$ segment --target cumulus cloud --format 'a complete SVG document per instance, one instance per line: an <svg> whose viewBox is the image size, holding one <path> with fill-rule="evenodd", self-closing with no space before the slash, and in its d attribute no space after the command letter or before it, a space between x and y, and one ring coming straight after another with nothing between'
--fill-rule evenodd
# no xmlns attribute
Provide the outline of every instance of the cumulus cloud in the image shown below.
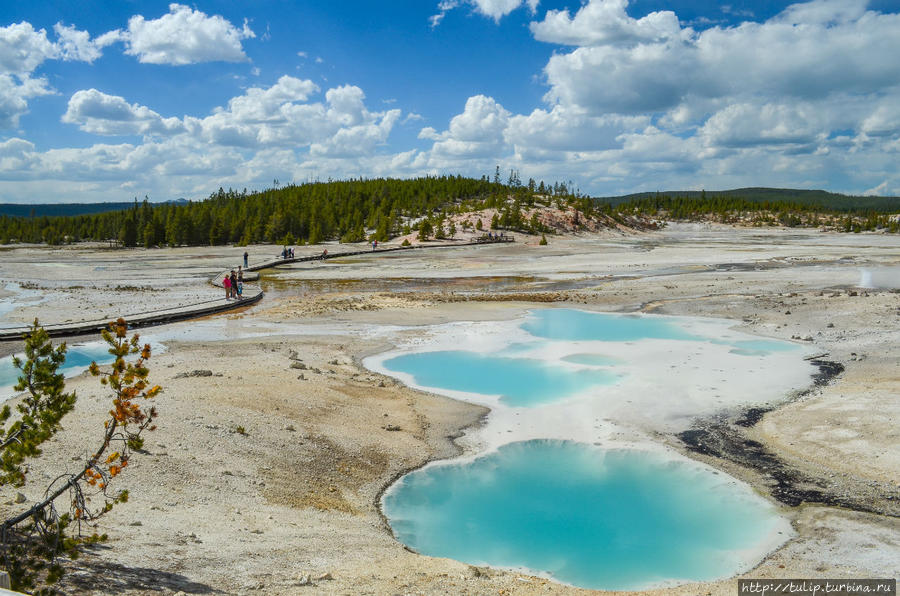
<svg viewBox="0 0 900 596"><path fill-rule="evenodd" d="M789 24L804 25L812 24L825 25L831 23L847 22L859 19L866 11L869 0L815 0L807 2L800 3L789 6L773 20Z"/></svg>
<svg viewBox="0 0 900 596"><path fill-rule="evenodd" d="M33 77L34 71L47 60L83 61L92 62L100 57L102 48L112 43L111 37L104 36L91 40L87 31L79 31L73 26L67 26L57 23L54 28L59 41L51 42L45 29L35 30L30 23L24 22L0 27L0 130L18 127L19 118L28 111L28 99L55 93L45 77Z"/></svg>
<svg viewBox="0 0 900 596"><path fill-rule="evenodd" d="M202 196L222 184L240 186L269 184L273 177L288 180L323 171L336 176L357 175L361 172L388 172L394 156L380 152L402 115L401 110L370 111L362 89L348 84L328 89L321 100L315 101L320 88L311 81L284 76L269 87L252 87L206 116L163 117L153 109L95 89L80 90L72 95L62 120L96 135L141 135L140 143L99 143L89 147L36 151L31 143L20 138L0 142L0 190L17 199L57 181L76 183L92 200L121 198L121 193L136 189L171 196ZM22 183L11 187L12 180Z"/></svg>
<svg viewBox="0 0 900 596"><path fill-rule="evenodd" d="M508 113L493 97L473 96L445 131L431 126L421 129L419 139L433 142L430 149L405 158L405 164L415 163L439 171L461 167L482 172L496 162L531 173L577 178L586 186L612 194L650 188L717 188L763 184L824 188L854 193L875 187L897 188L900 181L894 162L900 149L900 66L900 15L869 10L865 1L816 0L790 6L770 20L695 30L682 24L672 11L631 17L626 0L589 0L576 12L552 10L530 26L535 39L571 47L553 54L545 64L546 105L523 114Z"/></svg>
<svg viewBox="0 0 900 596"><path fill-rule="evenodd" d="M92 40L88 32L78 30L73 26L66 26L58 22L54 28L59 40L57 44L60 56L64 60L84 61L90 63L101 57L103 48L119 40L119 33L114 31L104 34Z"/></svg>
<svg viewBox="0 0 900 596"><path fill-rule="evenodd" d="M634 19L626 14L627 0L592 0L580 8L573 18L567 10L549 10L543 21L531 23L530 28L535 38L541 41L565 45L583 46L612 44L619 45L632 45L636 43L656 42L690 36L691 30L682 30L675 12L667 11L653 12L639 19Z"/></svg>
<svg viewBox="0 0 900 596"><path fill-rule="evenodd" d="M508 123L510 113L491 97L479 95L468 98L463 112L453 117L446 131L439 133L431 127L423 128L419 134L420 138L434 141L431 151L435 156L451 156L455 158L469 158L486 157L496 153L504 143L503 135Z"/></svg>
<svg viewBox="0 0 900 596"><path fill-rule="evenodd" d="M81 130L98 135L169 135L184 131L184 127L178 118L164 118L149 108L136 104L130 104L122 97L105 94L95 89L77 91L69 100L67 110L60 120L66 123L77 124Z"/></svg>
<svg viewBox="0 0 900 596"><path fill-rule="evenodd" d="M538 38L580 46L570 52L553 55L543 71L550 86L546 99L552 103L571 104L599 113L631 113L664 112L678 108L681 104L711 98L730 99L764 94L804 99L825 98L834 93L872 93L897 84L900 79L900 63L892 57L900 54L900 15L845 10L844 3L821 0L787 8L783 14L764 23L747 23L727 28L714 27L698 33L679 27L675 16L663 18L658 12L636 20L625 13L626 0L592 0L573 17L551 10L543 21L531 25ZM797 16L810 15L810 21L797 26Z"/></svg>
<svg viewBox="0 0 900 596"><path fill-rule="evenodd" d="M522 6L527 6L533 15L536 11L540 0L442 0L438 5L438 13L430 17L429 21L432 28L437 27L449 11L464 5L470 6L474 12L490 18L497 22L503 17Z"/></svg>
<svg viewBox="0 0 900 596"><path fill-rule="evenodd" d="M203 12L173 2L169 7L169 13L157 19L147 20L141 15L135 15L129 19L127 30L118 35L127 43L126 54L137 56L141 63L183 65L212 61L241 62L249 61L242 48L242 40L256 37L246 21L240 29L221 16L209 16Z"/></svg>
<svg viewBox="0 0 900 596"><path fill-rule="evenodd" d="M226 107L215 110L213 114L205 118L186 118L186 125L191 132L211 143L247 148L280 147L309 147L318 155L359 155L371 151L386 140L401 114L400 109L374 113L365 106L363 90L355 86L347 85L326 90L324 102L308 102L309 97L320 90L312 81L283 76L275 85L266 89L255 87L248 89L244 95L231 99Z"/></svg>
<svg viewBox="0 0 900 596"><path fill-rule="evenodd" d="M550 110L537 109L528 115L517 115L510 117L508 126L504 132L505 140L520 154L539 154L547 156L551 153L570 152L601 151L621 147L620 135L644 128L650 124L650 118L643 116L622 116L614 115L594 116L576 108L556 105Z"/></svg>
<svg viewBox="0 0 900 596"><path fill-rule="evenodd" d="M42 63L46 60L56 58L59 54L59 48L48 39L44 29L35 30L30 23L24 22L0 28L0 72L4 73L22 75L31 73Z"/></svg>
<svg viewBox="0 0 900 596"><path fill-rule="evenodd" d="M28 100L32 98L55 93L44 78L32 78L26 75L17 78L7 74L0 74L0 129L9 129L17 127L21 116L28 112Z"/></svg>
<svg viewBox="0 0 900 596"><path fill-rule="evenodd" d="M697 131L707 145L729 147L743 147L757 145L766 145L771 147L785 145L800 145L813 143L820 139L823 129L822 114L809 105L797 104L778 104L768 103L761 105L745 103L731 105L717 112Z"/></svg>

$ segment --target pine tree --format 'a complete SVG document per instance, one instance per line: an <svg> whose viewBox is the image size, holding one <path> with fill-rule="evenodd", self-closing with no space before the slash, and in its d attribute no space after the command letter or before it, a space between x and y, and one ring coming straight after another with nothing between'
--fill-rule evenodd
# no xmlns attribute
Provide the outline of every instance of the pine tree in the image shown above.
<svg viewBox="0 0 900 596"><path fill-rule="evenodd" d="M64 572L58 557L76 558L81 545L105 540L105 536L81 536L82 524L89 524L129 498L127 491L111 492L110 486L114 478L128 466L132 452L142 448L142 431L154 429L155 409L144 410L140 402L154 397L161 391L159 386L149 386L146 362L150 357L150 345L140 347L138 335L127 338L127 325L123 319L119 319L101 333L115 359L109 372L102 372L96 363L91 363L90 370L93 375L102 377L100 383L113 391L112 410L103 424L99 446L87 460L78 466L79 472L59 474L46 490L44 500L0 522L0 567L9 572L12 589L32 591L44 584L53 585ZM17 408L19 417L7 427L12 415L8 404L0 413L0 486L22 486L26 481L28 468L23 461L41 454L40 446L59 430L61 419L75 407L76 395L65 391L64 377L58 370L65 360L66 344L53 348L48 335L36 319L25 339L25 360L15 357L12 362L21 372L15 390L28 392ZM68 492L66 512L61 514L54 502ZM66 529L73 522L77 523L78 535L72 537ZM128 355L138 355L136 361L126 362Z"/></svg>

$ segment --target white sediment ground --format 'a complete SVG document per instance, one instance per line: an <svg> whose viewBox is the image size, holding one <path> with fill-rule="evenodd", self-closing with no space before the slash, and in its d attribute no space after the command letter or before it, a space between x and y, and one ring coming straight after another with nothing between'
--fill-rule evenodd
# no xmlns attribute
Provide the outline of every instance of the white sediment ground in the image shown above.
<svg viewBox="0 0 900 596"><path fill-rule="evenodd" d="M735 412L751 406L772 406L810 384L814 368L803 358L813 351L810 347L798 345L789 351L756 355L734 354L734 346L761 338L734 330L730 321L683 317L661 317L692 335L692 339L644 339L621 341L539 339L520 328L529 313L513 320L445 323L425 329L415 328L415 336L404 341L408 328L394 334L399 348L363 359L363 364L372 371L399 379L408 386L491 408L484 424L470 430L459 442L467 448L459 458L428 464L437 466L463 463L488 454L509 443L539 439L571 440L600 448L651 451L680 464L711 472L710 467L692 461L655 439L660 433L673 434L687 429L698 419ZM405 354L462 350L488 355L501 353L516 343L527 343L527 351L517 356L577 371L592 367L564 362L563 358L576 354L592 354L617 360L609 369L621 377L614 383L589 388L561 399L549 399L530 406L511 406L501 401L502 396L458 391L451 388L422 385L411 373L389 369L384 362ZM769 505L771 529L763 539L739 552L731 552L728 567L735 573L747 571L794 535L788 520ZM763 500L745 483L724 475L720 482L748 498ZM661 582L650 582L648 588L690 582L669 577Z"/></svg>
<svg viewBox="0 0 900 596"><path fill-rule="evenodd" d="M264 301L242 312L141 330L144 337L167 345L150 360L151 380L161 385L159 427L118 480L132 497L101 520L97 530L110 535L110 548L94 551L70 564L62 588L72 593L123 594L199 592L295 594L304 589L322 593L580 593L584 591L513 572L474 569L458 562L408 553L393 537L377 507L381 492L405 472L433 461L479 452L517 437L556 435L602 445L673 450L741 480L762 496L772 493L773 477L730 461L688 453L672 435L698 417L762 403L776 408L744 432L786 466L812 480L809 486L862 508L813 504L780 508L796 535L738 578L900 577L900 527L895 506L900 493L900 360L900 296L878 273L900 267L900 237L878 234L835 234L816 231L674 224L661 232L549 237L550 246L538 247L534 238L511 245L404 253L288 267L263 273ZM572 399L575 422L546 408L539 422L487 398L485 407L410 388L359 365L365 358L396 349L473 348L482 323L497 331L499 350L524 312L550 304L587 310L687 316L696 333L738 334L800 342L800 350L764 356L733 354L721 344L665 341L616 346L614 357L655 364L628 372L608 400ZM5 286L0 326L119 316L219 295L208 277L241 262L242 246L117 251L98 246L9 248L0 262L0 278L24 285L28 300L16 301L20 288ZM101 419L109 409L109 394L86 374L66 382L80 397L63 430L35 462L23 493L28 503L39 499L48 483L94 448ZM792 401L791 392L807 385L811 365L783 366L814 352L846 368L833 382ZM651 591L657 594L735 594L736 578ZM273 257L278 247L249 246L251 263ZM660 385L669 386L676 369L683 384L660 404ZM15 510L15 495L4 489L0 509ZM3 355L21 349L8 343Z"/></svg>

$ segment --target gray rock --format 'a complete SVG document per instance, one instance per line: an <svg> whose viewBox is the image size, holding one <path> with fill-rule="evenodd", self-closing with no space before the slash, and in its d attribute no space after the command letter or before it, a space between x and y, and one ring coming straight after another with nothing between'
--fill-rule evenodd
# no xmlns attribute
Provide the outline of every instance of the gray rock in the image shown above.
<svg viewBox="0 0 900 596"><path fill-rule="evenodd" d="M202 369L198 369L190 372L184 372L176 374L174 378L202 377L209 377L213 376L213 372L210 370Z"/></svg>

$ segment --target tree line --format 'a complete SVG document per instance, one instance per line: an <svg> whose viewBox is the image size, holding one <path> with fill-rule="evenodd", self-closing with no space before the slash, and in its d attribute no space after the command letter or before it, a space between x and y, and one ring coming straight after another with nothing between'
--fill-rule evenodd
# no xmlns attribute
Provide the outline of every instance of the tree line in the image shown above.
<svg viewBox="0 0 900 596"><path fill-rule="evenodd" d="M550 206L575 209L577 219L603 215L624 223L640 218L684 220L700 219L757 225L826 226L848 232L870 230L900 231L896 212L900 212L900 199L881 198L873 203L865 197L846 197L820 191L783 191L776 189L745 189L751 194L742 197L737 191L707 194L704 190L675 194L645 193L624 197L592 198L572 189L572 183L522 182L515 169L504 182L497 167L493 177L432 176L409 179L355 179L290 185L254 192L219 189L204 200L155 203L134 201L128 208L109 212L59 216L0 216L0 243L46 243L52 245L82 241L110 241L129 247L271 243L284 244L313 244L330 239L349 243L372 239L381 242L416 231L421 239L451 237L456 231L451 214L493 208L497 211L490 228L541 234L551 232L531 210L535 207Z"/></svg>
<svg viewBox="0 0 900 596"><path fill-rule="evenodd" d="M567 205L576 203L593 210L593 204L569 190L566 183L522 182L514 170L506 182L500 182L499 168L493 179L483 175L480 179L457 176L423 177L412 179L359 179L290 185L254 192L219 189L204 200L179 203L153 203L136 201L127 209L109 212L68 216L0 216L0 243L46 243L52 245L82 241L114 241L125 246L157 246L247 244L262 242L290 244L316 243L326 240L356 242L368 239L385 241L399 234L430 228L434 237L446 232L442 223L452 213L495 207L499 210L497 227L538 233L548 231L536 218L525 218L523 209L555 201Z"/></svg>
<svg viewBox="0 0 900 596"><path fill-rule="evenodd" d="M816 227L823 226L846 232L881 230L893 233L900 233L900 198L881 197L875 202L868 201L866 197L844 197L830 193L821 201L815 198L818 194L778 195L775 189L754 189L772 191L767 193L758 192L747 197L730 193L708 193L700 191L674 196L662 193L633 195L628 200L598 199L597 204L602 211L673 220L710 220L725 223L739 223L755 225L781 225L791 227ZM811 193L822 193L822 191L801 191Z"/></svg>

